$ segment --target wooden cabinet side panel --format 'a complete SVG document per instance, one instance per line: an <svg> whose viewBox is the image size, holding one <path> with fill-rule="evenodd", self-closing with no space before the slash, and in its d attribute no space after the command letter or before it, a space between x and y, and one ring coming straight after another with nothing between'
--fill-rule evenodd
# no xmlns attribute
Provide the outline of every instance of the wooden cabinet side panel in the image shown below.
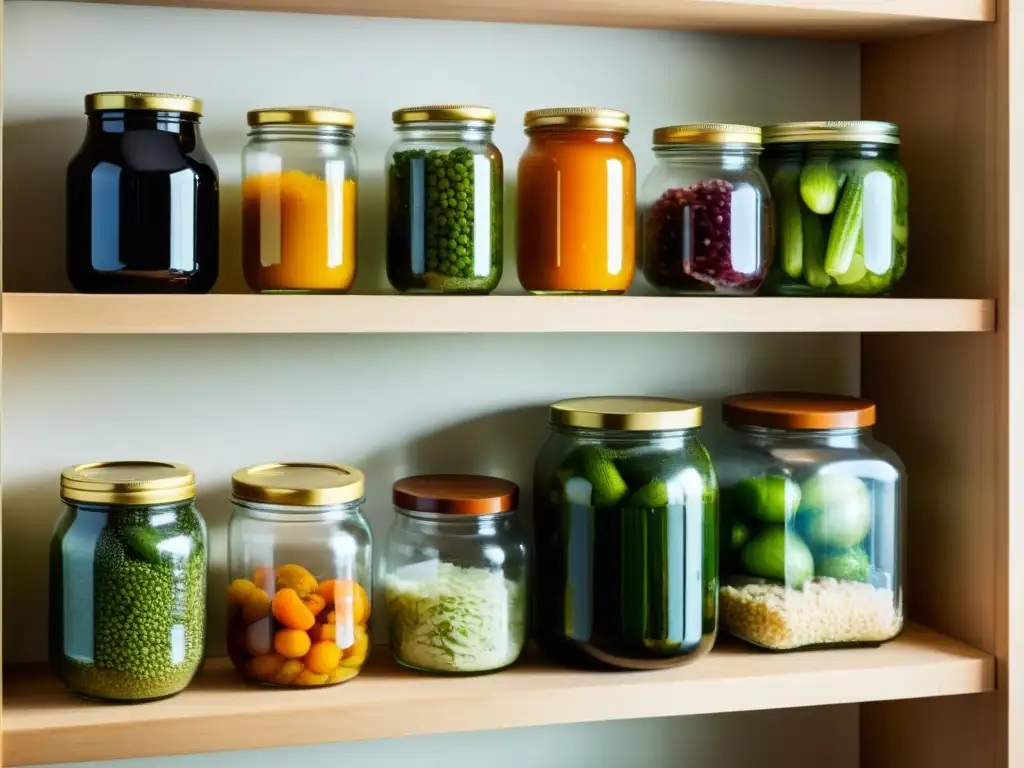
<svg viewBox="0 0 1024 768"><path fill-rule="evenodd" d="M1010 661L1020 655L1010 589L1021 573L1022 536L1010 513L1020 493L1012 483L1014 425L1024 427L1017 412L1010 343L1013 327L1011 252L1016 251L1011 214L1011 152L1010 1L1003 0L997 25L910 40L865 45L862 63L862 116L896 121L903 127L903 156L911 176L911 249L906 287L911 296L994 296L998 301L996 334L970 338L916 334L864 335L862 342L862 392L879 403L879 437L899 452L908 466L910 504L907 525L907 610L909 617L997 655L998 690L991 695L863 705L861 724L861 765L872 768L998 768L1024 766L1020 709L1014 705L1015 678Z"/></svg>

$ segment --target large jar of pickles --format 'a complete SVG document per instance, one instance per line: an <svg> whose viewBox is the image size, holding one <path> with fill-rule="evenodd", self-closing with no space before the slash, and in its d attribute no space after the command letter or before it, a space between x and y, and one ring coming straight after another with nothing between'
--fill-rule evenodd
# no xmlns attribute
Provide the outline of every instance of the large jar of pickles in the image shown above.
<svg viewBox="0 0 1024 768"><path fill-rule="evenodd" d="M232 475L233 511L229 526L228 651L233 664L245 678L264 685L282 687L324 686L343 682L357 675L368 656L371 583L371 532L361 510L364 499L364 475L356 468L334 464L304 463L272 463L243 468Z"/></svg>
<svg viewBox="0 0 1024 768"><path fill-rule="evenodd" d="M387 276L393 287L402 292L459 293L489 294L498 284L502 274L502 234L503 169L501 153L491 140L496 116L490 108L472 106L442 105L399 109L392 114L397 136L388 153L386 163L387 191Z"/></svg>
<svg viewBox="0 0 1024 768"><path fill-rule="evenodd" d="M635 160L625 141L629 126L629 115L618 110L595 108L552 108L527 112L524 120L529 143L520 160L518 172L518 278L525 289L536 294L621 294L629 288L635 272Z"/></svg>
<svg viewBox="0 0 1024 768"><path fill-rule="evenodd" d="M537 638L546 652L560 663L597 668L653 669L681 664L708 651L715 639L717 619L718 486L711 460L697 433L703 419L701 406L685 401L659 398L599 397L561 401L550 408L551 435L536 461L534 508Z"/></svg>
<svg viewBox="0 0 1024 768"><path fill-rule="evenodd" d="M766 290L782 295L887 295L906 271L908 238L908 177L899 159L900 128L892 123L865 121L780 124L764 128L765 157L764 167L771 184L776 220L776 256Z"/></svg>
<svg viewBox="0 0 1024 768"><path fill-rule="evenodd" d="M724 629L757 646L773 650L842 645L877 644L895 637L903 627L902 590L905 476L901 461L890 449L872 439L870 427L875 423L875 405L865 400L841 396L793 393L755 393L726 398L722 414L733 438L716 458L722 489L722 587L719 605Z"/></svg>
<svg viewBox="0 0 1024 768"><path fill-rule="evenodd" d="M350 289L356 276L356 214L358 163L354 143L354 115L348 110L325 107L284 107L252 110L248 113L249 141L243 152L243 263L245 279L252 290L265 293L344 293Z"/></svg>
<svg viewBox="0 0 1024 768"><path fill-rule="evenodd" d="M416 670L454 674L472 674L498 670L514 663L526 644L528 607L527 582L529 566L527 538L516 511L519 489L514 483L498 478L467 475L423 475L401 479L394 484L395 523L389 533L384 558L384 582L392 652L399 664Z"/></svg>
<svg viewBox="0 0 1024 768"><path fill-rule="evenodd" d="M656 165L644 182L641 195L642 219L643 275L652 286L667 293L688 294L753 295L759 289L768 272L771 257L770 198L767 182L759 166L762 149L760 127L724 124L686 124L655 129L653 136Z"/></svg>
<svg viewBox="0 0 1024 768"><path fill-rule="evenodd" d="M163 462L128 461L84 464L66 468L61 475L61 495L65 508L55 528L50 551L50 665L73 692L91 699L128 702L147 701L177 694L189 684L203 661L206 633L207 538L205 524L195 505L195 477L187 466Z"/></svg>

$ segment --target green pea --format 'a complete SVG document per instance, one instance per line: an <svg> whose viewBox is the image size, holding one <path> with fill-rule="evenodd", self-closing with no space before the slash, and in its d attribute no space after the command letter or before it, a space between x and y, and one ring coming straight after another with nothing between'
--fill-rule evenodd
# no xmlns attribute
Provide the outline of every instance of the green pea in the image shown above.
<svg viewBox="0 0 1024 768"><path fill-rule="evenodd" d="M456 254L460 257L466 257L468 254L468 250L464 247L460 245L456 249Z"/></svg>
<svg viewBox="0 0 1024 768"><path fill-rule="evenodd" d="M469 237L463 234L458 237L458 243L463 246L468 246L469 242Z"/></svg>
<svg viewBox="0 0 1024 768"><path fill-rule="evenodd" d="M456 204L456 208L461 214L467 211L468 207L467 203L463 200L461 200Z"/></svg>
<svg viewBox="0 0 1024 768"><path fill-rule="evenodd" d="M464 217L460 217L457 222L460 228L464 229L468 229L468 220Z"/></svg>
<svg viewBox="0 0 1024 768"><path fill-rule="evenodd" d="M447 245L449 249L453 250L457 248L459 246L458 245L457 241L453 238L452 238L447 241Z"/></svg>
<svg viewBox="0 0 1024 768"><path fill-rule="evenodd" d="M437 185L440 190L447 190L450 185L449 179L441 177L437 182Z"/></svg>
<svg viewBox="0 0 1024 768"><path fill-rule="evenodd" d="M440 207L443 209L447 209L452 206L451 205L448 199L449 198L442 198L440 202Z"/></svg>

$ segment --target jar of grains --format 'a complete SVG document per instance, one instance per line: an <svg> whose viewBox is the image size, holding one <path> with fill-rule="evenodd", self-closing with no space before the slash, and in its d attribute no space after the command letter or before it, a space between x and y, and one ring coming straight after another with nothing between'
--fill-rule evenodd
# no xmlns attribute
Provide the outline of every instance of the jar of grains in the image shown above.
<svg viewBox="0 0 1024 768"><path fill-rule="evenodd" d="M458 674L487 672L501 669L517 661L526 641L528 608L527 579L529 562L527 542L516 511L519 488L511 482L496 478L464 475L425 475L405 478L394 483L395 522L389 534L385 554L385 591L393 655L400 664L417 670Z"/></svg>
<svg viewBox="0 0 1024 768"><path fill-rule="evenodd" d="M486 107L441 105L399 109L392 114L398 136L387 154L387 275L393 287L402 292L464 293L489 293L498 285L503 271L502 244L503 167L501 153L491 140L496 116Z"/></svg>
<svg viewBox="0 0 1024 768"><path fill-rule="evenodd" d="M840 645L877 644L896 637L903 625L902 594L905 476L901 461L890 449L872 439L870 429L875 422L875 404L858 398L785 392L744 394L725 399L722 415L732 434L729 443L717 456L723 503L721 615L724 629L752 644L774 650Z"/></svg>

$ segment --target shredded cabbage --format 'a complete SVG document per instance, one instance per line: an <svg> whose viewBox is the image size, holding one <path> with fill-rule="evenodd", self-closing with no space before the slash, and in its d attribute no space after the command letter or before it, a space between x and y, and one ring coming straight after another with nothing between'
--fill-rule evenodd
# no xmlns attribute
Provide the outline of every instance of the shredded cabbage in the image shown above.
<svg viewBox="0 0 1024 768"><path fill-rule="evenodd" d="M385 596L390 619L392 648L399 661L416 668L447 672L478 672L498 669L513 663L524 647L526 606L523 586L485 568L462 567L449 563L431 561L404 567L385 579Z"/></svg>

